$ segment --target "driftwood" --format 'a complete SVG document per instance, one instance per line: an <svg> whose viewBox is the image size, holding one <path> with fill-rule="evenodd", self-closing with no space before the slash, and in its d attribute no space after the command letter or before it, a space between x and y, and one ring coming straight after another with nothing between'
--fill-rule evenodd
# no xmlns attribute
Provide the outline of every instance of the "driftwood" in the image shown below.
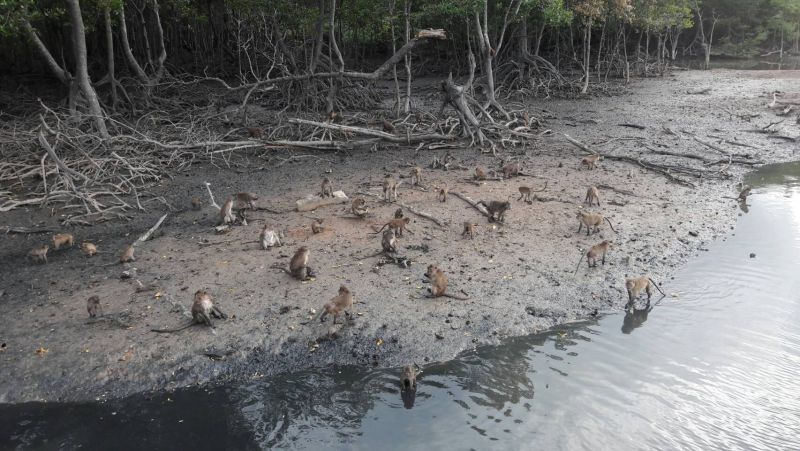
<svg viewBox="0 0 800 451"><path fill-rule="evenodd" d="M653 148L649 146L646 146L650 151L657 154L692 159L701 161L706 165L713 165L729 161L732 163L744 165L756 165L765 164L765 162L756 160L756 161L734 158L727 158L719 160L711 160L699 155L666 151Z"/></svg>
<svg viewBox="0 0 800 451"><path fill-rule="evenodd" d="M453 191L449 191L450 194L457 197L461 199L469 204L482 214L488 218L492 217L490 214L486 209L486 208L481 205L477 202L467 196L460 193Z"/></svg>
<svg viewBox="0 0 800 451"><path fill-rule="evenodd" d="M415 208L396 200L390 203L396 204L418 216L422 217L429 220L433 222L440 227L445 227L444 222L436 218L425 212L415 209ZM383 200L383 197L378 195L366 192L359 192L356 194L372 197L378 199Z"/></svg>
<svg viewBox="0 0 800 451"><path fill-rule="evenodd" d="M296 211L301 212L312 211L320 207L325 206L346 203L349 199L343 191L336 191L332 193L334 197L321 197L316 195L301 199L296 201Z"/></svg>
<svg viewBox="0 0 800 451"><path fill-rule="evenodd" d="M152 227L137 239L132 245L135 246L149 239L152 234L159 228L168 215L169 214L165 214L161 216L154 226Z"/></svg>

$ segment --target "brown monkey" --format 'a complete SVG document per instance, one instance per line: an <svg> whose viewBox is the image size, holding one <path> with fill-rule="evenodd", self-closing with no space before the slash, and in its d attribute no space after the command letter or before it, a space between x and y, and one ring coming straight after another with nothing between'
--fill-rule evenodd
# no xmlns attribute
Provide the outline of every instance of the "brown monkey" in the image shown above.
<svg viewBox="0 0 800 451"><path fill-rule="evenodd" d="M346 317L352 317L348 310L352 308L353 304L353 296L349 289L343 285L341 285L338 292L338 295L333 298L327 303L324 306L319 316L320 322L324 322L327 315L331 315L334 317L333 324L337 324L338 316L342 313L344 313Z"/></svg>
<svg viewBox="0 0 800 451"><path fill-rule="evenodd" d="M337 123L341 122L342 117L340 112L331 110L328 114L328 121L333 123Z"/></svg>
<svg viewBox="0 0 800 451"><path fill-rule="evenodd" d="M53 235L52 240L54 250L60 250L61 246L72 247L74 243L74 238L71 234L63 233Z"/></svg>
<svg viewBox="0 0 800 451"><path fill-rule="evenodd" d="M263 137L263 129L259 127L248 127L247 129L248 137L250 138L254 138L259 139Z"/></svg>
<svg viewBox="0 0 800 451"><path fill-rule="evenodd" d="M475 172L473 179L477 181L485 181L487 176L485 171L484 169L480 167L476 167Z"/></svg>
<svg viewBox="0 0 800 451"><path fill-rule="evenodd" d="M588 203L589 206L592 206L595 201L598 207L600 205L599 192L596 186L592 186L587 189L586 197L585 197L584 203Z"/></svg>
<svg viewBox="0 0 800 451"><path fill-rule="evenodd" d="M268 229L268 225L265 224L262 229L259 235L259 242L263 250L266 250L273 246L282 246L279 235L274 231Z"/></svg>
<svg viewBox="0 0 800 451"><path fill-rule="evenodd" d="M422 181L421 182L421 177L422 169L419 167L414 167L411 171L411 182L413 186L416 186L421 185Z"/></svg>
<svg viewBox="0 0 800 451"><path fill-rule="evenodd" d="M405 218L393 219L388 222L381 227L376 233L380 233L384 228L388 227L395 230L397 235L402 237L405 229L410 222L410 218L406 217Z"/></svg>
<svg viewBox="0 0 800 451"><path fill-rule="evenodd" d="M92 243L88 242L84 242L81 244L81 248L88 258L94 256L97 252L97 248L95 247L97 246Z"/></svg>
<svg viewBox="0 0 800 451"><path fill-rule="evenodd" d="M599 154L595 154L584 157L581 161L581 167L586 166L588 170L595 169L597 161L602 161L603 157Z"/></svg>
<svg viewBox="0 0 800 451"><path fill-rule="evenodd" d="M444 187L440 188L438 192L437 199L442 202L446 202L449 191L448 187L445 185Z"/></svg>
<svg viewBox="0 0 800 451"><path fill-rule="evenodd" d="M248 208L256 211L257 207L255 201L259 199L258 195L254 193L248 192L240 192L235 195L237 203L237 208Z"/></svg>
<svg viewBox="0 0 800 451"><path fill-rule="evenodd" d="M99 313L102 317L102 308L100 304L100 298L96 295L92 295L94 296L89 297L87 301L87 310L90 318L95 318Z"/></svg>
<svg viewBox="0 0 800 451"><path fill-rule="evenodd" d="M325 230L323 226L322 225L322 219L318 219L311 223L312 234L316 234L320 233Z"/></svg>
<svg viewBox="0 0 800 451"><path fill-rule="evenodd" d="M625 310L633 306L635 301L643 290L646 291L648 298L647 304L649 305L652 293L650 286L650 284L656 287L663 296L666 296L657 284L648 276L641 276L641 277L626 279L625 284L629 299L629 300L625 307Z"/></svg>
<svg viewBox="0 0 800 451"><path fill-rule="evenodd" d="M202 203L199 198L195 196L191 198L191 205L193 210L200 210L202 207Z"/></svg>
<svg viewBox="0 0 800 451"><path fill-rule="evenodd" d="M412 365L406 365L402 370L400 378L401 386L401 391L413 391L417 389L416 383L416 379L417 373Z"/></svg>
<svg viewBox="0 0 800 451"><path fill-rule="evenodd" d="M467 235L470 239L474 239L475 233L475 228L476 224L474 224L466 220L463 224L464 227L461 236L463 237L467 237Z"/></svg>
<svg viewBox="0 0 800 451"><path fill-rule="evenodd" d="M395 126L389 121L385 119L382 122L383 130L384 132L394 134L395 132Z"/></svg>
<svg viewBox="0 0 800 451"><path fill-rule="evenodd" d="M540 190L535 191L531 188L526 186L520 186L518 189L520 193L520 196L517 201L525 199L524 200L529 203L532 203L533 199L532 194L538 192L546 190L547 184L546 180L544 187Z"/></svg>
<svg viewBox="0 0 800 451"><path fill-rule="evenodd" d="M314 271L308 266L309 254L310 254L309 249L305 246L303 246L298 249L290 260L289 269L289 274L299 280L304 281L314 277Z"/></svg>
<svg viewBox="0 0 800 451"><path fill-rule="evenodd" d="M489 214L489 222L497 221L503 223L506 211L511 210L511 203L507 201L503 202L499 201L491 201L487 204L484 200L477 203L484 206Z"/></svg>
<svg viewBox="0 0 800 451"><path fill-rule="evenodd" d="M220 210L219 215L219 225L224 225L231 224L235 222L235 217L233 211L233 198L228 198Z"/></svg>
<svg viewBox="0 0 800 451"><path fill-rule="evenodd" d="M29 250L28 256L33 262L37 262L45 264L47 263L47 254L50 246L46 244L39 247L33 248L30 252Z"/></svg>
<svg viewBox="0 0 800 451"><path fill-rule="evenodd" d="M448 284L448 280L443 271L434 265L429 265L425 274L425 275L430 281L431 286L428 289L429 297L448 297L460 300L467 300L469 297L462 297L446 293L446 291Z"/></svg>
<svg viewBox="0 0 800 451"><path fill-rule="evenodd" d="M214 303L210 294L203 290L199 290L195 293L193 303L191 309L192 321L181 327L174 329L151 329L151 331L161 333L171 333L183 330L197 324L205 325L213 328L212 317L219 319L226 319L227 315L222 312Z"/></svg>
<svg viewBox="0 0 800 451"><path fill-rule="evenodd" d="M362 197L358 197L353 200L351 207L351 211L356 217L362 218L367 215L368 209L366 206L366 200Z"/></svg>
<svg viewBox="0 0 800 451"><path fill-rule="evenodd" d="M396 244L396 235L394 230L390 228L386 230L383 234L382 239L382 248L384 253L397 253Z"/></svg>
<svg viewBox="0 0 800 451"><path fill-rule="evenodd" d="M388 201L397 200L397 190L398 182L390 175L386 175L383 184L383 195L385 200Z"/></svg>
<svg viewBox="0 0 800 451"><path fill-rule="evenodd" d="M608 223L612 230L616 233L616 231L610 221L602 215L598 213L593 213L581 211L578 211L576 217L579 221L579 229L579 234L583 226L586 226L587 230L587 237L591 233L595 233L599 232L599 227L604 220Z"/></svg>
<svg viewBox="0 0 800 451"><path fill-rule="evenodd" d="M504 179L510 178L516 176L518 176L521 170L521 167L519 163L513 162L515 163L510 163L502 166L501 170Z"/></svg>
<svg viewBox="0 0 800 451"><path fill-rule="evenodd" d="M120 257L119 260L120 263L124 263L135 262L134 251L135 249L133 245L129 245L124 248L123 252Z"/></svg>
<svg viewBox="0 0 800 451"><path fill-rule="evenodd" d="M321 192L320 196L324 198L327 197L333 197L333 193L332 184L329 178L325 177L322 182L321 187Z"/></svg>
<svg viewBox="0 0 800 451"><path fill-rule="evenodd" d="M607 240L605 240L600 243L591 246L589 250L584 254L583 253L579 261L575 272L576 274L585 255L588 267L596 267L598 257L602 257L602 264L605 265L605 257L608 250L610 248L611 242Z"/></svg>
<svg viewBox="0 0 800 451"><path fill-rule="evenodd" d="M402 208L399 208L395 211L394 216L395 219L400 219L404 218L404 214Z"/></svg>

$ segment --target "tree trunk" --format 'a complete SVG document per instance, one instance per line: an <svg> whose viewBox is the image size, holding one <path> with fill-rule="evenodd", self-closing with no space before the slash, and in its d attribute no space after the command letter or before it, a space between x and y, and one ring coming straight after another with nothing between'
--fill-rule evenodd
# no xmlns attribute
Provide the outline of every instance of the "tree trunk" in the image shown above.
<svg viewBox="0 0 800 451"><path fill-rule="evenodd" d="M582 95L583 94L587 93L589 84L590 72L591 28L591 22L586 22L584 29L584 55L583 59L584 71L584 82L581 91Z"/></svg>
<svg viewBox="0 0 800 451"><path fill-rule="evenodd" d="M546 26L543 22L540 28L539 28L535 46L534 53L535 56L539 56L540 48Z"/></svg>
<svg viewBox="0 0 800 451"><path fill-rule="evenodd" d="M394 114L396 118L399 117L401 108L401 96L396 63L392 68L395 96ZM396 53L396 43L395 20L395 12L396 0L390 0L389 5L389 15L392 46L392 54Z"/></svg>
<svg viewBox="0 0 800 451"><path fill-rule="evenodd" d="M596 70L599 84L601 81L601 73L602 51L605 37L606 25L606 21L603 22L600 40L598 48L598 52L596 66Z"/></svg>
<svg viewBox="0 0 800 451"><path fill-rule="evenodd" d="M115 71L114 50L112 25L110 12L108 8L104 8L103 14L104 14L105 31L106 37L107 57L108 75L111 88L112 106L111 105L112 111L116 111L118 105L117 86L117 82L115 76Z"/></svg>
<svg viewBox="0 0 800 451"><path fill-rule="evenodd" d="M66 0L67 7L72 27L72 38L74 49L74 55L76 67L76 80L88 103L89 111L94 121L98 131L103 138L109 138L109 134L106 126L104 113L101 107L96 93L93 87L88 73L87 52L85 38L85 29L78 0Z"/></svg>
<svg viewBox="0 0 800 451"><path fill-rule="evenodd" d="M404 62L406 74L406 89L405 102L403 108L403 112L407 114L410 113L411 107L412 77L412 71L411 56L409 52L404 55ZM405 45L408 45L411 39L411 23L410 19L411 15L412 0L404 0L404 7L405 31Z"/></svg>
<svg viewBox="0 0 800 451"><path fill-rule="evenodd" d="M311 60L309 64L309 72L313 74L315 71L321 55L324 35L323 30L325 15L325 0L319 0L318 6L319 10L319 16L315 28L315 42Z"/></svg>
<svg viewBox="0 0 800 451"><path fill-rule="evenodd" d="M124 53L129 66L143 85L149 86L151 81L143 69L139 64L132 52L129 41L126 22L124 5L122 5L119 10L120 16L120 37Z"/></svg>

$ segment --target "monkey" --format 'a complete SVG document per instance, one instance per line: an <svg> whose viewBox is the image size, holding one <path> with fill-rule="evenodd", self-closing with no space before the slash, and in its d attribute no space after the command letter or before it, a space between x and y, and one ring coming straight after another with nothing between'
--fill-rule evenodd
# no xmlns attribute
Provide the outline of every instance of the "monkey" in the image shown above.
<svg viewBox="0 0 800 451"><path fill-rule="evenodd" d="M390 228L386 230L383 234L382 239L382 248L384 253L397 253L396 244L396 235L394 230Z"/></svg>
<svg viewBox="0 0 800 451"><path fill-rule="evenodd" d="M344 313L346 317L352 317L348 310L352 308L353 304L353 296L349 289L343 285L341 285L338 292L338 295L333 298L327 303L324 306L319 316L320 322L324 322L327 315L333 315L333 324L337 324L337 320L340 314Z"/></svg>
<svg viewBox="0 0 800 451"><path fill-rule="evenodd" d="M499 222L504 223L504 219L506 211L511 210L511 203L507 201L503 202L499 201L491 201L487 204L484 200L477 203L484 206L489 214L489 222L495 222L495 216L497 216L496 220Z"/></svg>
<svg viewBox="0 0 800 451"><path fill-rule="evenodd" d="M446 293L446 291L448 284L448 280L443 271L434 265L430 264L428 267L425 275L430 281L431 287L428 287L429 297L448 297L460 300L467 300L469 297L462 297Z"/></svg>
<svg viewBox="0 0 800 451"><path fill-rule="evenodd" d="M174 329L151 329L151 331L159 333L171 333L181 331L197 324L209 326L213 328L212 317L219 319L227 319L227 315L220 310L213 302L211 295L207 292L203 290L198 290L195 294L191 309L192 319L188 324Z"/></svg>
<svg viewBox="0 0 800 451"><path fill-rule="evenodd" d="M328 121L332 123L337 123L341 122L342 117L340 112L332 110L328 114Z"/></svg>
<svg viewBox="0 0 800 451"><path fill-rule="evenodd" d="M325 230L323 226L322 225L322 219L318 219L311 223L312 234L316 234L320 233Z"/></svg>
<svg viewBox="0 0 800 451"><path fill-rule="evenodd" d="M643 290L647 292L648 300L647 305L649 305L652 293L650 286L650 284L656 287L662 295L662 297L666 295L660 288L649 276L641 276L641 277L626 279L625 286L628 294L629 300L625 307L625 311L635 304L634 303Z"/></svg>
<svg viewBox="0 0 800 451"><path fill-rule="evenodd" d="M54 250L60 250L61 246L72 247L74 243L74 238L71 234L63 233L53 235L52 240Z"/></svg>
<svg viewBox="0 0 800 451"><path fill-rule="evenodd" d="M28 256L31 261L46 264L47 262L47 253L49 249L49 245L46 244L39 247L33 248L30 252L29 250Z"/></svg>
<svg viewBox="0 0 800 451"><path fill-rule="evenodd" d="M576 217L579 221L579 234L584 224L587 228L587 237L591 233L595 233L599 232L599 225L602 225L603 220L607 221L612 230L616 233L616 231L610 221L599 213L593 213L581 211L578 211Z"/></svg>
<svg viewBox="0 0 800 451"><path fill-rule="evenodd" d="M520 175L521 168L519 163L510 163L502 166L501 171L503 174L503 178L505 179Z"/></svg>
<svg viewBox="0 0 800 451"><path fill-rule="evenodd" d="M403 237L403 232L407 226L410 222L410 218L406 217L405 218L393 219L388 222L381 227L375 234L380 233L384 228L388 227L395 230L398 236Z"/></svg>
<svg viewBox="0 0 800 451"><path fill-rule="evenodd" d="M477 181L485 181L487 177L486 173L484 169L480 167L476 167L473 179Z"/></svg>
<svg viewBox="0 0 800 451"><path fill-rule="evenodd" d="M467 235L470 239L474 239L475 233L475 228L476 224L474 224L469 221L465 221L463 224L463 230L461 236L463 237L467 237Z"/></svg>
<svg viewBox="0 0 800 451"><path fill-rule="evenodd" d="M134 251L135 249L133 245L129 245L124 248L124 250L119 259L119 263L124 263L135 262L136 260L134 256Z"/></svg>
<svg viewBox="0 0 800 451"><path fill-rule="evenodd" d="M263 129L259 127L248 127L247 129L248 137L258 139L262 138L263 134Z"/></svg>
<svg viewBox="0 0 800 451"><path fill-rule="evenodd" d="M325 177L322 182L321 187L321 192L320 196L324 198L327 197L333 197L333 193L332 186L330 179L327 177Z"/></svg>
<svg viewBox="0 0 800 451"><path fill-rule="evenodd" d="M193 210L200 210L202 207L202 203L198 197L192 197L191 200L191 205Z"/></svg>
<svg viewBox="0 0 800 451"><path fill-rule="evenodd" d="M445 185L444 187L440 188L438 192L437 199L443 203L447 201L447 198L449 191L448 187Z"/></svg>
<svg viewBox="0 0 800 451"><path fill-rule="evenodd" d="M387 133L394 134L395 132L395 126L389 121L385 119L384 118L382 122L383 130L383 131Z"/></svg>
<svg viewBox="0 0 800 451"><path fill-rule="evenodd" d="M290 260L289 269L287 272L284 268L280 268L295 278L302 281L306 281L315 276L313 269L308 266L309 254L310 254L309 249L305 246L303 246L298 249Z"/></svg>
<svg viewBox="0 0 800 451"><path fill-rule="evenodd" d="M366 206L366 200L362 197L356 197L352 202L351 207L351 211L356 217L362 218L366 216L368 212L368 208Z"/></svg>
<svg viewBox="0 0 800 451"><path fill-rule="evenodd" d="M520 193L520 197L516 200L524 200L529 203L532 203L532 194L536 192L541 192L546 190L547 184L546 180L544 187L540 190L535 191L531 188L526 186L520 186L518 189ZM535 194L533 197L535 198Z"/></svg>
<svg viewBox="0 0 800 451"><path fill-rule="evenodd" d="M86 255L87 257L91 257L95 255L97 252L96 244L95 246L93 243L88 242L84 242L81 244L81 248Z"/></svg>
<svg viewBox="0 0 800 451"><path fill-rule="evenodd" d="M403 367L400 378L401 386L401 390L403 391L412 390L410 391L416 390L416 379L417 373L412 365L407 365Z"/></svg>
<svg viewBox="0 0 800 451"><path fill-rule="evenodd" d="M233 198L228 198L220 210L219 215L219 225L225 225L233 223L235 221L235 217L233 213Z"/></svg>
<svg viewBox="0 0 800 451"><path fill-rule="evenodd" d="M268 229L268 225L265 224L262 229L259 235L259 242L263 250L266 250L273 246L282 246L279 235L273 231Z"/></svg>
<svg viewBox="0 0 800 451"><path fill-rule="evenodd" d="M600 205L599 192L596 186L590 186L587 190L586 196L584 202L584 203L588 203L589 206L592 206L595 201L599 207Z"/></svg>
<svg viewBox="0 0 800 451"><path fill-rule="evenodd" d="M404 218L404 214L402 208L399 208L395 211L394 216L395 219L400 219Z"/></svg>
<svg viewBox="0 0 800 451"><path fill-rule="evenodd" d="M598 154L594 154L584 157L581 161L581 167L586 166L590 170L595 169L597 161L602 161L603 159L602 155Z"/></svg>
<svg viewBox="0 0 800 451"><path fill-rule="evenodd" d="M390 175L386 175L383 184L383 195L385 200L390 202L397 199L397 190L398 182Z"/></svg>
<svg viewBox="0 0 800 451"><path fill-rule="evenodd" d="M609 240L605 240L600 243L591 246L589 250L584 254L580 258L574 274L576 274L585 255L588 267L597 267L597 258L601 256L603 266L605 263L605 257L607 252L610 247L611 243Z"/></svg>
<svg viewBox="0 0 800 451"><path fill-rule="evenodd" d="M235 195L237 203L237 208L248 208L256 211L257 207L255 201L259 199L258 195L254 193L248 192L240 192Z"/></svg>
<svg viewBox="0 0 800 451"><path fill-rule="evenodd" d="M100 304L100 298L96 295L92 295L94 296L89 297L87 301L87 311L90 318L95 318L99 313L102 317L102 308Z"/></svg>
<svg viewBox="0 0 800 451"><path fill-rule="evenodd" d="M746 201L748 196L750 195L752 188L752 187L748 185L744 185L737 198L736 197L737 200L742 202Z"/></svg>
<svg viewBox="0 0 800 451"><path fill-rule="evenodd" d="M422 170L419 166L412 168L411 173L411 180L412 186L418 186L422 184L421 177Z"/></svg>
<svg viewBox="0 0 800 451"><path fill-rule="evenodd" d="M530 121L530 117L528 111L524 111L523 114L524 125L527 127L529 127L531 122Z"/></svg>

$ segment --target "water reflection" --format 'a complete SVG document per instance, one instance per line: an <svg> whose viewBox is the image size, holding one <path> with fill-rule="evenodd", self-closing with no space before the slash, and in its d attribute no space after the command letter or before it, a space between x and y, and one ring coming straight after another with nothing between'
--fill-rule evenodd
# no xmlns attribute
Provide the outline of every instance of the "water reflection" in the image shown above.
<svg viewBox="0 0 800 451"><path fill-rule="evenodd" d="M624 317L621 329L622 333L627 334L632 333L634 329L641 327L648 317L649 313L653 310L653 306L649 305L642 309L636 309L635 307L626 311Z"/></svg>

